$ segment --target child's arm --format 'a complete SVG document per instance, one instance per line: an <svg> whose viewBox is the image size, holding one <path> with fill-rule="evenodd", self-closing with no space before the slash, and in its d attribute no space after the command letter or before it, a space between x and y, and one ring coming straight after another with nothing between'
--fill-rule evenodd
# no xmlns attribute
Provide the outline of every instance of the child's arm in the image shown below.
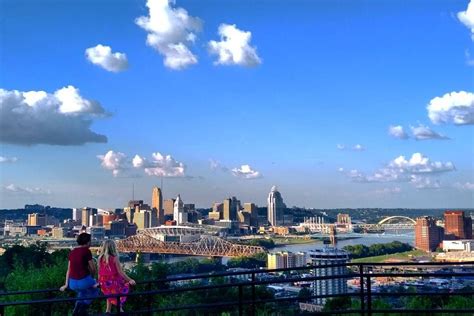
<svg viewBox="0 0 474 316"><path fill-rule="evenodd" d="M113 259L115 260L114 261L118 272L130 285L134 285L137 283L134 280L127 276L125 272L123 271L119 261L117 257Z"/></svg>

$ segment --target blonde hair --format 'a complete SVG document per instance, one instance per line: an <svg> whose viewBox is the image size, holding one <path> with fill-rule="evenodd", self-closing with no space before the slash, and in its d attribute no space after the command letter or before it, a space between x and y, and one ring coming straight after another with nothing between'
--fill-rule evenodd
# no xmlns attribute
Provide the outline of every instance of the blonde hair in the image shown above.
<svg viewBox="0 0 474 316"><path fill-rule="evenodd" d="M99 251L99 258L98 256L99 263L103 257L108 265L109 261L109 257L112 256L116 257L118 260L118 252L116 246L115 241L114 241L110 239L104 241Z"/></svg>

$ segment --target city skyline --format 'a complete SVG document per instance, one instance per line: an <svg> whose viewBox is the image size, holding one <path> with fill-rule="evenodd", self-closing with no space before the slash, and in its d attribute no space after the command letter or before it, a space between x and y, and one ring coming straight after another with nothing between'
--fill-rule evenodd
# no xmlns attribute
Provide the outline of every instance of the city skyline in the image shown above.
<svg viewBox="0 0 474 316"><path fill-rule="evenodd" d="M211 207L212 203L232 196L264 207L272 186L277 185L287 205L312 208L380 207L427 208L468 208L474 206L474 114L473 73L474 5L472 1L414 1L407 5L394 1L354 1L349 4L336 1L266 3L256 1L223 2L209 0L198 4L191 1L147 1L117 2L113 7L107 2L56 2L48 6L32 1L2 3L2 52L0 59L0 208L17 208L34 203L67 207L93 206L103 208L123 207L133 196L151 202L152 186L162 188L163 200L178 196L201 207Z"/></svg>

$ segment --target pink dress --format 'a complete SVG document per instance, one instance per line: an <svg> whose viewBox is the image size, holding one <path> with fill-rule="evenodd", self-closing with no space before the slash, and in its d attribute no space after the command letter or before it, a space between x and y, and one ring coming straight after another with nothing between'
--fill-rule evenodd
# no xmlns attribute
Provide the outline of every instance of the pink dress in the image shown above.
<svg viewBox="0 0 474 316"><path fill-rule="evenodd" d="M115 261L117 259L113 256L109 256L109 262L107 263L104 258L101 258L99 265L99 281L103 295L122 294L127 294L129 291L129 285L122 276L118 273ZM117 302L117 298L108 298L108 301L115 306ZM125 302L127 297L120 297L120 303L121 305Z"/></svg>

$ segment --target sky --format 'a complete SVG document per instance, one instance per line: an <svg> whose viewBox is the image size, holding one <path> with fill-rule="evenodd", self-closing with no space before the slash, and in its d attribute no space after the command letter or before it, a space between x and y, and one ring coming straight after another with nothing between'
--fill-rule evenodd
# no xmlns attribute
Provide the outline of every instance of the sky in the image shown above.
<svg viewBox="0 0 474 316"><path fill-rule="evenodd" d="M276 185L288 206L320 208L392 207L411 208L474 208L474 1L456 0L320 0L316 1L210 0L133 0L127 1L93 0L1 0L0 9L0 208L16 208L35 203L64 207L122 208L133 197L151 202L152 186L163 184L164 198L182 197L184 201L204 208L229 196L264 206L272 185Z"/></svg>

